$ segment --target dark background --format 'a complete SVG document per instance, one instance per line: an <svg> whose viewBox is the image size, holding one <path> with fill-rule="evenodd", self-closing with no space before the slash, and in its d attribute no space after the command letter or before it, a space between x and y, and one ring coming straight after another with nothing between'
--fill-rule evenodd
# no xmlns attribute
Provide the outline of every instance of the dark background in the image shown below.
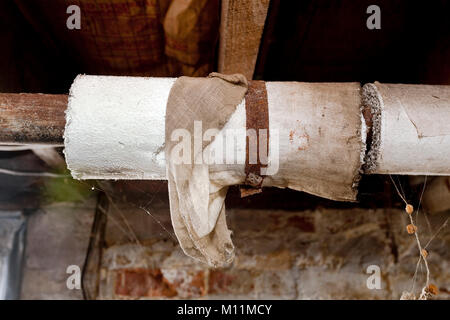
<svg viewBox="0 0 450 320"><path fill-rule="evenodd" d="M323 82L335 82L355 81L363 83L377 81L389 83L409 83L450 84L450 1L356 1L346 0L342 1L330 0L288 1L272 0L261 47L255 75L265 80ZM366 12L368 5L378 5L381 10L381 29L369 30L366 26L366 21L369 16Z"/></svg>

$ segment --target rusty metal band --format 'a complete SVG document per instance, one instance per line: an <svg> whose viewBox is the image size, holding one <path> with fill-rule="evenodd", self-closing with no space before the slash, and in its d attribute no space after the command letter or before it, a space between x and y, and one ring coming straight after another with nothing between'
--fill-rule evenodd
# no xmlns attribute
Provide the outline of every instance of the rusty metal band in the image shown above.
<svg viewBox="0 0 450 320"><path fill-rule="evenodd" d="M262 192L261 187L265 176L261 174L261 168L267 167L267 162L269 146L269 121L268 104L266 86L264 81L249 81L248 90L245 97L246 109L246 126L247 130L252 129L256 132L257 142L257 159L256 163L250 163L249 146L250 140L248 135L246 138L246 161L245 168L246 178L243 186L241 186L241 197L243 197ZM263 150L261 150L260 141L260 130L264 130L267 135L265 141L267 144ZM265 161L262 162L260 156L265 153L266 157Z"/></svg>

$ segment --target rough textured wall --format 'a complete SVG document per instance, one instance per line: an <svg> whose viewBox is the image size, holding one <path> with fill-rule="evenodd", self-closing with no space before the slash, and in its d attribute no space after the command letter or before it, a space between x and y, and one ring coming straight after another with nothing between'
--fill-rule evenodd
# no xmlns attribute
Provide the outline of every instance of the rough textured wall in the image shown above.
<svg viewBox="0 0 450 320"><path fill-rule="evenodd" d="M83 203L62 203L44 206L36 212L31 215L28 221L25 255L25 263L22 282L21 299L83 299L81 290L71 290L67 288L66 282L70 274L66 274L67 266L72 265L83 266L89 241L95 206L95 198Z"/></svg>
<svg viewBox="0 0 450 320"><path fill-rule="evenodd" d="M408 223L406 213L397 209L320 209L295 212L286 211L229 209L227 213L236 249L236 259L230 268L212 270L195 262L183 254L173 238L168 209L162 201L155 200L150 211L151 216L140 208L118 207L109 211L106 241L108 247L104 252L101 271L100 299L208 298L231 299L239 298L252 299L399 299L403 290L410 290L418 256L418 252L414 237L407 234L405 227ZM428 248L433 283L437 285L441 292L438 298L443 299L449 298L450 284L449 262L450 254L447 249L450 243L450 231L445 227ZM365 271L370 264L381 267L381 290L369 290L365 284L369 276ZM430 238L429 226L422 215L417 222L425 244ZM429 216L430 227L435 231L445 220L448 214ZM139 240L139 244L134 241L123 218L127 220ZM424 274L420 269L416 288L423 286Z"/></svg>
<svg viewBox="0 0 450 320"><path fill-rule="evenodd" d="M409 223L406 213L399 209L330 208L320 207L295 211L289 210L228 208L227 215L236 248L236 259L230 268L210 269L185 256L179 248L172 230L166 193L148 189L142 210L134 198L123 201L124 194L110 194L105 237L105 242L100 271L99 299L106 299L215 299L399 299L403 290L410 290L418 256L414 236L408 235L405 227ZM22 299L82 299L82 290L69 290L65 284L69 276L66 272L67 266L73 264L82 267L85 259L95 208L95 198L84 203L74 204L65 203L46 206L29 217L26 254L22 292ZM441 290L438 299L450 299L450 251L450 229L445 226L428 247L432 282ZM426 244L448 216L448 211L441 214L428 215L428 219L421 213L417 224L422 243ZM381 270L381 289L369 290L366 285L368 265L378 265ZM424 270L419 270L416 289L420 289L424 282Z"/></svg>

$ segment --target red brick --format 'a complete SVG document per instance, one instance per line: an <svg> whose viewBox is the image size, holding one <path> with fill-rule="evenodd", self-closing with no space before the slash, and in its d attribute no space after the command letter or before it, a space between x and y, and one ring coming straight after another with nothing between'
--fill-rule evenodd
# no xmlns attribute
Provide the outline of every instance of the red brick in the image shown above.
<svg viewBox="0 0 450 320"><path fill-rule="evenodd" d="M115 294L119 296L124 296L137 298L142 297L173 297L177 295L177 291L163 276L160 269L124 269L116 271Z"/></svg>
<svg viewBox="0 0 450 320"><path fill-rule="evenodd" d="M204 295L206 292L205 284L204 273L202 270L201 272L199 272L195 275L190 283L191 288L195 288L195 290L200 292L200 295Z"/></svg>
<svg viewBox="0 0 450 320"><path fill-rule="evenodd" d="M292 226L299 229L304 232L315 232L314 219L311 217L291 216L288 220L288 226Z"/></svg>
<svg viewBox="0 0 450 320"><path fill-rule="evenodd" d="M166 280L170 283L171 287L175 288L177 292L178 297L183 298L189 298L200 297L206 294L206 290L205 271L201 270L192 270L184 268L179 268L175 269L163 269L162 272Z"/></svg>
<svg viewBox="0 0 450 320"><path fill-rule="evenodd" d="M254 282L255 276L252 272L245 270L231 269L229 270L211 270L209 274L209 282L208 280L209 288L208 294L228 294L233 295L244 294L248 294L253 291L255 287Z"/></svg>
<svg viewBox="0 0 450 320"><path fill-rule="evenodd" d="M219 271L211 271L209 277L209 285L210 293L229 292L228 287L232 284L235 277L226 273Z"/></svg>
<svg viewBox="0 0 450 320"><path fill-rule="evenodd" d="M290 269L292 265L291 259L292 260L290 252L287 250L283 250L279 251L269 252L265 254L241 254L237 255L236 260L236 265L239 269L256 270L281 270Z"/></svg>

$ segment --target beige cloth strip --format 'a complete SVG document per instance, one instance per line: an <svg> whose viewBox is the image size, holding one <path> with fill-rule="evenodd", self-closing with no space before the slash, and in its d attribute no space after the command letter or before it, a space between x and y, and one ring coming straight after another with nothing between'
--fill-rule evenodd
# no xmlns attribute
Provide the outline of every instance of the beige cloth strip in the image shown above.
<svg viewBox="0 0 450 320"><path fill-rule="evenodd" d="M248 87L246 79L241 75L229 75L211 74L209 78L194 78L182 77L175 82L169 95L166 112L165 153L172 223L181 246L187 255L215 267L226 265L234 259L234 248L226 222L224 205L228 186L246 183L249 171L245 159L243 163L219 165L197 161L221 142L199 141L192 143L192 136L199 136L195 121L201 121L201 134L212 128L224 134L224 129L249 127L249 121L258 128L267 127L270 119L270 131L268 165L261 174L264 178L262 186L286 187L337 200L355 201L359 174L365 149L364 134L361 127L363 120L360 110L360 88L358 83L343 84L265 83L269 113L264 116L255 110L251 116L257 119L248 119ZM176 129L184 129L191 148L186 150L179 147L183 135L173 135ZM188 153L193 161L179 164L180 151ZM234 150L241 155L247 153L245 145ZM245 143L245 135L237 139ZM257 100L265 100L265 95ZM245 111L243 100L245 96ZM256 125L255 121L263 123Z"/></svg>
<svg viewBox="0 0 450 320"><path fill-rule="evenodd" d="M175 233L183 250L186 254L211 266L222 266L232 261L234 257L234 249L226 223L224 199L227 192L228 186L217 187L210 184L208 164L198 161L202 156L203 150L211 143L202 141L200 150L191 149L191 160L188 164L175 162L178 140L172 142L172 135L176 129L184 129L190 133L190 137L194 136L195 121L201 121L203 131L213 128L220 130L225 124L245 95L247 88L247 79L241 74L227 75L213 73L207 78L199 78L181 77L174 84L169 95L166 112L166 126L165 130L166 140L165 150L171 217ZM190 145L195 145L194 141L189 141Z"/></svg>

